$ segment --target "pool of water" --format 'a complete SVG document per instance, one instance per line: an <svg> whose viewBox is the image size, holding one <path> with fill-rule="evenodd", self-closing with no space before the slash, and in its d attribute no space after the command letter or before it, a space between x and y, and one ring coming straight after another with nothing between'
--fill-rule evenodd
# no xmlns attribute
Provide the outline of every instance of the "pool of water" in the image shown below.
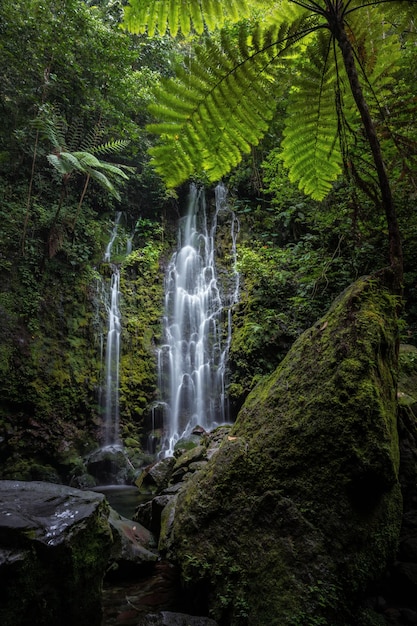
<svg viewBox="0 0 417 626"><path fill-rule="evenodd" d="M124 517L131 519L138 505L149 500L152 496L141 493L137 487L129 485L109 485L96 487L94 490L105 495L111 507Z"/></svg>

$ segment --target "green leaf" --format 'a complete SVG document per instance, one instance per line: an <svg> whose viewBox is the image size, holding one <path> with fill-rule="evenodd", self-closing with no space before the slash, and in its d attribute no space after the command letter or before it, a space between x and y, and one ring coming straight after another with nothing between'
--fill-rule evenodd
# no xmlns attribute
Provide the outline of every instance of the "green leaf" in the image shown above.
<svg viewBox="0 0 417 626"><path fill-rule="evenodd" d="M282 24L280 28L264 29L258 24L256 41L249 38L250 31L247 23L239 26L238 39L228 31L222 31L219 43L207 39L196 51L187 67L177 67L177 78L164 80L156 90L156 103L149 108L159 121L149 126L149 130L160 135L161 143L150 150L154 167L161 174L168 186L176 186L195 173L212 181L218 180L240 161L243 154L249 152L251 145L256 145L267 130L276 106L274 77L282 64L281 55L285 53L285 42L290 30L288 24Z"/></svg>
<svg viewBox="0 0 417 626"><path fill-rule="evenodd" d="M120 201L120 194L111 182L105 175L95 169L88 173L90 174L91 178L97 182L106 190L113 196Z"/></svg>
<svg viewBox="0 0 417 626"><path fill-rule="evenodd" d="M92 167L97 168L95 167L100 167L100 160L95 157L95 156L88 152L81 151L77 151L72 153L75 158L77 158L83 167L88 167L88 168Z"/></svg>
<svg viewBox="0 0 417 626"><path fill-rule="evenodd" d="M223 27L226 23L235 22L250 15L251 11L250 4L245 0L230 0L223 2L216 0L130 0L124 11L124 26L130 31L137 34L147 32L149 36L153 36L157 30L160 35L164 35L168 29L174 38L180 29L183 35L188 35L192 30L199 34L203 34L205 25L210 30Z"/></svg>
<svg viewBox="0 0 417 626"><path fill-rule="evenodd" d="M331 189L333 183L342 171L342 157L338 138L339 124L336 105L336 98L338 86L336 76L336 62L330 33L321 32L307 50L305 58L299 63L298 70L294 75L292 87L289 95L282 148L282 158L288 170L291 182L298 182L300 189L315 199L323 199Z"/></svg>
<svg viewBox="0 0 417 626"><path fill-rule="evenodd" d="M85 169L83 165L79 160L75 154L66 151L62 151L57 155L53 154L47 155L49 162L62 174L68 174L75 170L81 172L85 173Z"/></svg>

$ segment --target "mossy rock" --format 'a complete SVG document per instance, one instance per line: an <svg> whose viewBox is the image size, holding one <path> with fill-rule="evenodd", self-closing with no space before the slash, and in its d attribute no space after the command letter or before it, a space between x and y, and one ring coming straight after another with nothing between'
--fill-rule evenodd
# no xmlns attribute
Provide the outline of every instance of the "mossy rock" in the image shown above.
<svg viewBox="0 0 417 626"><path fill-rule="evenodd" d="M215 619L224 625L277 626L351 626L358 624L361 598L371 580L382 572L395 553L401 524L402 504L398 476L399 461L396 390L398 354L396 301L378 279L365 278L358 281L342 294L322 320L299 338L276 371L256 387L247 399L233 428L207 466L191 478L186 489L180 492L176 507L171 555L180 564L182 575L196 598L203 598Z"/></svg>

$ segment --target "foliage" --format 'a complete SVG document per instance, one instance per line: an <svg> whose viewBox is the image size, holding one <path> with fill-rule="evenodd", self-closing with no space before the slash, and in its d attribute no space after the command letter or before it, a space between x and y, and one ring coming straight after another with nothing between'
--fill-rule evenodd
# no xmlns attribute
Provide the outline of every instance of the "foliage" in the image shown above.
<svg viewBox="0 0 417 626"><path fill-rule="evenodd" d="M121 267L121 287L124 321L122 335L122 355L120 367L120 401L125 437L132 434L132 424L136 428L136 432L146 429L143 419L150 410L150 405L155 401L157 368L156 363L156 347L161 337L161 322L163 311L163 282L161 278L160 258L163 248L161 239L157 240L157 234L161 235L160 226L156 223L142 221L137 230L147 232L147 242L127 256ZM149 235L152 229L154 233L152 240Z"/></svg>
<svg viewBox="0 0 417 626"><path fill-rule="evenodd" d="M230 20L236 20L249 15L247 0L229 0L228 4L219 2L213 3L208 0L186 2L188 6L176 2L166 3L153 0L146 2L139 0L130 0L125 10L125 24L133 32L140 33L148 32L151 37L157 29L162 36L168 29L174 38L180 29L186 36L193 30L201 34L206 26L211 29L222 26Z"/></svg>
<svg viewBox="0 0 417 626"><path fill-rule="evenodd" d="M135 232L135 224L147 219L152 225L167 200L163 184L147 164L146 149L151 140L142 127L148 118L144 108L153 97L149 86L157 81L172 47L168 39L150 43L147 37L135 38L118 27L117 6L90 6L82 0L13 2L6 0L0 4L0 63L2 123L0 130L0 212L2 227L0 234L0 311L3 321L0 333L1 376L0 391L0 473L30 479L55 475L54 480L69 480L74 458L80 460L97 441L101 418L98 402L101 373L100 337L105 327L99 289L101 261L108 239L108 224L116 208L126 208L124 242L133 238L133 246L139 246L143 233ZM161 240L157 225L144 230L149 240ZM148 392L136 385L128 399L135 403L134 395L145 397ZM135 435L140 424L131 422L128 414L123 425ZM127 171L131 174L119 196L114 180L125 179ZM95 177L107 188L86 184ZM123 261L127 245L116 260ZM22 255L22 226L25 242ZM148 66L144 66L141 59L147 57ZM152 280L158 284L155 271ZM147 371L151 380L151 364Z"/></svg>
<svg viewBox="0 0 417 626"><path fill-rule="evenodd" d="M254 20L242 23L237 30L225 27L222 19L216 21L216 8L221 4L189 2L187 10L181 9L182 24L177 23L180 3L158 2L160 13L155 10L155 2L132 2L126 9L126 26L154 32L156 24L164 31L167 23L174 32L182 25L188 34L190 16L201 10L208 30L221 29L218 45L212 36L195 48L187 66L176 67L176 79L164 84L158 92L159 103L152 110L162 122L150 128L162 137L162 145L153 151L154 163L170 185L176 185L189 177L191 172L204 173L211 180L216 180L238 162L249 146L257 143L268 127L268 123L282 93L288 86L285 67L289 61L293 67L282 156L290 170L290 175L308 193L319 199L324 197L341 170L347 156L349 132L357 130L360 121L353 111L353 98L348 85L336 29L347 14L356 57L362 76L362 84L375 113L380 114L383 101L403 60L399 53L399 37L403 33L397 18L396 30L383 21L385 5L375 5L363 13L361 1L340 6L341 15L332 14L333 4L322 0L318 4L287 2L265 3L264 10L257 11ZM242 12L231 16L231 20L242 21L247 15L244 7ZM174 173L169 166L168 154L175 154ZM199 20L194 27L201 34L203 21ZM263 4L252 2L252 14ZM202 155L196 159L198 150Z"/></svg>

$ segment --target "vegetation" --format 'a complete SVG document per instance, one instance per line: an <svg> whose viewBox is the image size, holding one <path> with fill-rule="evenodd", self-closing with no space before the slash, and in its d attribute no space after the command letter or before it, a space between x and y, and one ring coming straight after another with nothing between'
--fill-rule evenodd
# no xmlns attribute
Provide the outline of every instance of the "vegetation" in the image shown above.
<svg viewBox="0 0 417 626"><path fill-rule="evenodd" d="M101 344L106 322L102 291L111 270L102 261L116 211L124 211L113 258L121 267L123 329L120 391L122 435L135 457L155 395L154 347L159 339L164 265L186 188L167 190L155 168L162 172L166 149L172 149L164 176L171 185L194 172L203 182L228 171L229 201L239 219L238 262L241 280L240 302L233 312L230 394L234 416L250 390L280 362L297 336L317 319L336 296L356 278L384 266L389 259L383 248L387 230L382 213L373 210L380 198L360 119L354 110L338 48L330 46L333 34L324 25L325 15L314 15L289 1L263 7L261 0L213 5L216 14L210 15L207 2L189 2L192 14L186 12L156 13L152 2L132 3L125 8L124 23L137 35L120 28L124 8L119 1L3 2L0 11L0 60L2 120L0 162L1 215L0 250L0 304L3 323L0 332L1 459L8 462L8 475L64 478L82 470L76 457L95 446L100 430ZM396 207L403 236L406 302L402 338L415 343L415 298L417 229L412 172L415 149L415 108L411 95L416 76L415 28L411 20L404 30L408 4L402 2L395 20L362 33L356 61L364 60L362 87L371 109L390 182L394 184ZM322 152L303 140L315 127L312 117L296 134L297 118L306 120L300 93L317 96L312 73L322 71L326 36L329 52L316 123L335 175L325 178ZM288 183L297 169L295 152L290 148L300 140L313 155L309 182ZM208 134L194 156L192 144L201 119ZM343 108L333 108L331 74L338 69L333 86L343 93ZM222 276L226 276L227 256L219 237L218 249ZM370 57L369 50L382 34L386 43ZM310 33L301 41L295 34L307 22ZM168 111L173 117L158 127L158 117ZM353 29L359 1L348 20ZM315 196L329 192L323 202L310 197ZM211 68L211 59L218 58L218 70ZM150 130L161 132L161 145ZM389 2L374 10L388 12ZM333 138L343 128L341 144ZM312 183L323 172L324 182Z"/></svg>
<svg viewBox="0 0 417 626"><path fill-rule="evenodd" d="M157 90L158 100L151 110L161 121L149 127L163 139L160 145L152 149L154 163L169 185L176 185L196 173L215 181L232 169L267 131L280 97L288 97L281 157L288 168L290 180L299 182L300 188L315 199L325 198L343 169L358 172L355 148L357 133L363 134L368 187L385 214L390 250L390 261L395 273L397 291L402 280L402 250L396 210L379 136L385 132L389 149L401 147L386 112L394 77L402 68L401 46L406 44L409 28L413 30L412 2L375 2L370 5L359 0L322 0L318 2L282 0L271 4L258 0L245 4L241 13L236 12L233 2L227 12L228 21L237 23L236 27L225 26L224 10L212 3L188 2L188 17L180 3L160 2L161 11L156 12L154 0L143 2L131 0L126 13L126 23L132 29L143 30L148 24L151 32L158 26L163 33L168 26L174 33L181 27L188 34L191 19L197 34L220 26L221 31L214 36L202 37L187 65L176 67L176 76Z"/></svg>
<svg viewBox="0 0 417 626"><path fill-rule="evenodd" d="M154 256L160 254L160 223L170 200L157 176L149 169L146 151L150 141L143 127L148 118L146 107L151 99L150 86L166 71L165 60L173 45L161 38L150 43L147 37L132 37L120 29L121 6L112 2L91 6L81 0L13 2L6 0L0 7L0 74L3 86L0 101L2 112L0 174L2 228L0 234L0 306L2 322L0 330L1 377L0 441L1 477L71 481L83 471L80 458L97 445L100 430L101 338L106 331L105 306L102 295L109 268L101 263L117 209L124 211L117 262L122 263L126 257L126 241L130 237L134 249L145 245L142 223L149 223L147 231L155 241ZM129 401L140 406L153 399L153 389L136 379L130 382ZM136 441L141 429L137 412L127 410L123 424ZM159 329L139 331L148 335L147 371L152 369L151 334ZM161 300L159 292L152 302L158 314ZM132 286L125 282L126 302Z"/></svg>
<svg viewBox="0 0 417 626"><path fill-rule="evenodd" d="M122 330L119 391L121 438L135 469L145 462L144 443L157 393L155 349L161 338L164 272L190 179L209 186L223 177L240 230L236 241L241 301L233 306L229 394L233 416L241 415L218 453L221 469L210 463L179 500L173 545L170 530L172 508L164 511L162 549L175 549L185 581L225 624L326 624L340 620L370 626L364 612L352 614L367 582L394 552L401 512L397 479L398 453L395 423L399 301L395 294L405 290L399 338L417 346L416 100L417 60L415 1L401 0L232 0L225 2L201 0L2 0L0 7L0 220L0 477L93 485L94 477L86 473L86 458L101 442L103 363L107 327L106 294L113 268L104 255L117 215L121 215L111 259L120 271ZM230 284L231 255L225 244L231 221L221 217L216 248L221 289ZM413 377L409 376L402 401L408 411L401 427L415 433ZM414 372L416 346L401 348L404 371ZM411 462L405 489L414 494L416 469ZM386 265L390 263L396 277L388 292ZM253 560L253 553L265 554L265 560ZM329 315L322 317L340 293Z"/></svg>

